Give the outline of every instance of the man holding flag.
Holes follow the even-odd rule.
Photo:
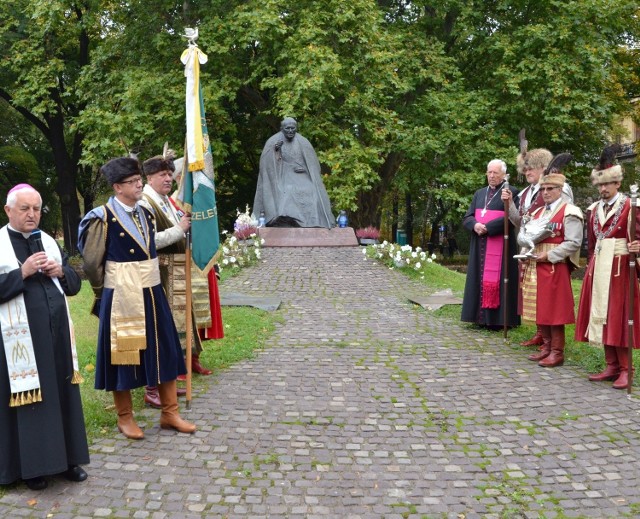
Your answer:
[[[186,332],[185,233],[190,229],[190,216],[177,209],[168,196],[173,186],[174,156],[165,143],[163,154],[152,157],[143,163],[143,172],[147,180],[143,190],[143,199],[139,202],[154,214],[156,226],[156,239],[162,284],[170,306],[183,348]],[[191,304],[192,324],[207,328],[211,323],[211,314],[209,310],[209,293],[207,279],[197,273],[192,278],[191,288],[194,296],[199,296],[200,304]],[[199,357],[202,350],[202,345],[196,330],[193,345],[191,366],[193,371],[202,375],[211,375],[211,371],[206,369],[200,364]],[[144,399],[146,404],[158,408],[162,408],[157,388],[147,386]]]
[[[185,65],[186,89],[186,137],[183,173],[176,197],[176,201],[186,213],[191,214],[191,225],[190,232],[187,236],[187,251],[191,250],[191,254],[187,254],[186,273],[187,277],[186,286],[191,287],[191,258],[199,271],[206,277],[215,264],[215,257],[219,247],[219,233],[214,178],[213,161],[206,122],[202,91],[200,83],[200,64],[207,63],[208,57],[196,46],[197,30],[186,29],[186,34],[189,39],[188,47],[181,56],[181,61]],[[191,368],[191,314],[187,311],[187,366]],[[190,402],[190,379],[187,383],[187,401]],[[191,293],[187,291],[187,305],[191,305]]]

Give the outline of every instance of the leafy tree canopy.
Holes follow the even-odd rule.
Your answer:
[[[391,194],[411,194],[414,203],[454,217],[464,212],[470,194],[484,183],[484,168],[489,159],[502,156],[514,170],[518,129],[526,127],[530,147],[547,147],[554,152],[571,151],[582,166],[570,171],[572,183],[581,184],[613,126],[617,115],[631,112],[629,98],[639,92],[637,43],[640,33],[637,2],[629,0],[515,0],[439,1],[373,0],[285,2],[281,0],[127,1],[18,0],[0,5],[0,96],[44,135],[52,149],[58,191],[67,225],[79,217],[78,190],[89,207],[95,197],[97,168],[109,158],[135,150],[143,158],[159,153],[165,140],[180,151],[184,138],[184,76],[180,56],[185,47],[184,27],[197,26],[200,32],[199,44],[210,60],[201,68],[207,118],[217,170],[217,188],[222,220],[228,222],[253,196],[261,147],[285,116],[293,116],[318,152],[334,209],[350,209],[355,225],[379,224],[382,206]]]

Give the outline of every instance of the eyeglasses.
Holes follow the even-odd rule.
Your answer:
[[[141,177],[137,177],[129,180],[117,182],[120,184],[128,184],[130,185],[135,184],[142,183],[142,179]]]
[[[542,187],[541,186],[540,191],[546,192],[547,191],[551,191],[560,187],[556,186],[553,186],[555,187]]]

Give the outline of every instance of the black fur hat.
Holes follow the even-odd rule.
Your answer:
[[[141,175],[140,166],[137,159],[128,157],[122,157],[111,160],[101,167],[100,172],[105,178],[108,184],[111,186],[124,180],[129,177],[136,175]]]
[[[158,155],[148,159],[143,164],[143,171],[146,176],[154,174],[163,171],[168,171],[175,172],[175,167],[174,162],[175,156],[175,152],[168,147],[168,143],[165,142],[162,155]]]
[[[173,172],[175,168],[174,162],[172,158],[167,159],[161,155],[159,155],[144,161],[143,166],[143,173],[147,176],[163,171],[169,171]]]

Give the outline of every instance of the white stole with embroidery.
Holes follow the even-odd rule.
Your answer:
[[[0,305],[0,325],[4,346],[5,358],[8,370],[11,395],[9,406],[13,407],[42,401],[39,377],[28,320],[27,312],[23,293]],[[0,228],[0,251],[4,251],[0,258],[0,275],[18,269],[20,265],[14,251],[8,232],[8,226]],[[77,355],[73,327],[65,294],[57,278],[51,278],[53,282],[64,298],[69,322],[70,338],[74,372],[72,383],[80,383],[82,379],[79,373]],[[53,238],[43,232],[41,236],[45,252],[48,257],[62,265],[61,255],[57,244]]]

